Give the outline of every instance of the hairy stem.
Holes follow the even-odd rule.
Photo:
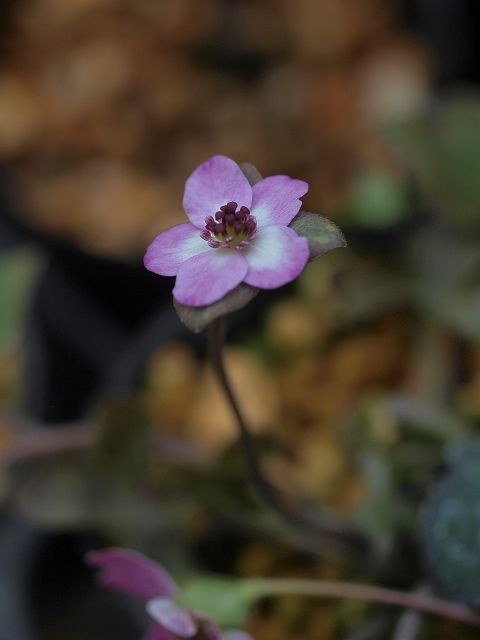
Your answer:
[[[325,538],[329,539],[330,544],[339,548],[348,553],[356,553],[360,552],[365,556],[367,544],[364,538],[356,532],[346,530],[328,518],[318,513],[314,514],[289,503],[279,491],[266,477],[263,471],[259,453],[255,439],[252,434],[231,386],[223,361],[223,326],[222,317],[212,322],[209,328],[209,355],[217,377],[236,419],[240,438],[250,479],[258,495],[270,509],[295,528],[301,529],[303,534],[311,538],[309,547],[316,546],[320,551],[325,543]]]
[[[341,598],[359,600],[380,604],[395,606],[415,610],[422,613],[431,614],[472,625],[480,626],[480,616],[465,606],[415,592],[405,592],[381,587],[338,581],[323,581],[296,579],[260,579],[251,580],[252,589],[256,590],[260,597],[279,595],[297,595],[314,597]]]
[[[260,459],[255,440],[250,431],[233,391],[224,366],[222,350],[223,342],[223,324],[220,318],[212,323],[210,330],[210,355],[211,361],[225,395],[235,416],[250,478],[258,493],[275,511],[279,512],[290,520],[292,515],[286,510],[276,490],[265,477],[262,470]]]

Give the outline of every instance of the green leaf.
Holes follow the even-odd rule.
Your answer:
[[[218,318],[241,308],[251,301],[258,294],[259,289],[251,287],[246,284],[242,283],[227,294],[220,300],[214,304],[200,307],[190,307],[182,304],[174,299],[174,306],[181,321],[193,332],[198,333],[207,327],[210,323]]]
[[[447,597],[471,605],[480,603],[480,472],[480,462],[477,455],[464,458],[461,464],[456,464],[437,485],[424,507],[423,518],[423,540],[424,548],[430,567],[441,593]],[[478,451],[478,441],[473,440],[471,444]]]
[[[184,583],[179,601],[182,606],[202,612],[214,619],[220,626],[230,627],[239,627],[243,626],[249,614],[251,608],[257,599],[261,595],[254,581],[232,579],[224,577],[211,577],[200,576],[191,579]]]
[[[333,249],[346,247],[347,243],[340,229],[329,219],[317,214],[301,211],[292,222],[289,226],[299,235],[307,238],[309,244],[310,254],[310,260],[314,260]]]

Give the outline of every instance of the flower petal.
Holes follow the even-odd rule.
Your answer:
[[[241,252],[234,249],[211,249],[207,252],[194,256],[181,265],[177,274],[177,278],[173,293],[176,300],[185,305],[195,307],[209,305],[219,300],[243,280],[248,270],[247,262]]]
[[[265,289],[271,289],[279,287],[293,280],[301,273],[307,262],[309,255],[308,243],[307,239],[299,236],[290,228],[282,225],[272,225],[259,229],[251,244],[243,252],[249,266],[247,276],[243,279],[249,285]]]
[[[152,242],[148,248],[144,258],[144,264],[147,269],[160,275],[167,276],[172,276],[176,274],[180,265],[193,256],[206,251],[210,249],[206,241],[201,238],[199,229],[191,224],[179,224],[159,234]]]
[[[176,592],[176,587],[172,578],[160,565],[138,552],[132,550],[120,548],[110,548],[99,551],[88,552],[86,559],[89,564],[101,570],[97,579],[102,586],[113,588],[133,596],[147,600],[154,597],[161,596],[173,597]]]
[[[306,182],[283,175],[277,175],[268,177],[255,184],[252,189],[253,193],[251,212],[256,218],[259,227],[275,224],[279,224],[288,225],[299,211],[302,203],[299,198],[307,193],[308,189],[308,185]]]
[[[168,630],[162,626],[156,623],[154,623],[150,628],[145,639],[146,640],[176,640],[176,636]]]
[[[184,209],[192,224],[202,229],[205,217],[210,215],[214,216],[219,207],[231,201],[235,202],[240,206],[250,207],[252,200],[252,189],[247,179],[237,164],[228,157],[219,155],[211,158],[202,164],[191,174],[186,183],[183,203]]]
[[[183,638],[190,638],[197,634],[197,625],[192,616],[187,610],[177,607],[173,601],[168,598],[154,598],[148,602],[146,608],[151,617],[160,625],[177,635]]]

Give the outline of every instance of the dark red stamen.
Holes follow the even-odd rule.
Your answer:
[[[212,216],[210,216],[205,219],[205,226],[207,230],[213,233],[215,230],[215,221]]]
[[[241,249],[248,245],[254,236],[256,231],[256,221],[254,216],[252,216],[248,207],[243,206],[237,211],[238,204],[232,201],[220,207],[213,217],[208,215],[205,219],[205,227],[201,234],[202,239],[206,240],[211,248],[232,248]]]

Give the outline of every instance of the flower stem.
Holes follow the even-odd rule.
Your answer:
[[[224,364],[222,351],[224,330],[222,318],[217,318],[209,327],[209,353],[212,364],[220,384],[234,414],[237,424],[246,464],[251,481],[258,495],[270,509],[293,527],[301,529],[303,533],[311,538],[309,546],[319,552],[325,552],[325,539],[344,552],[360,554],[366,559],[368,543],[358,532],[347,530],[322,514],[317,513],[313,514],[286,501],[277,488],[272,485],[263,472],[259,453],[255,439],[252,434],[231,386]]]
[[[463,623],[480,626],[480,616],[465,606],[418,593],[400,591],[387,588],[340,581],[328,581],[301,579],[273,579],[253,578],[251,582],[252,588],[258,593],[259,597],[285,595],[298,595],[302,596],[351,599],[411,609],[424,613],[436,615]]]

